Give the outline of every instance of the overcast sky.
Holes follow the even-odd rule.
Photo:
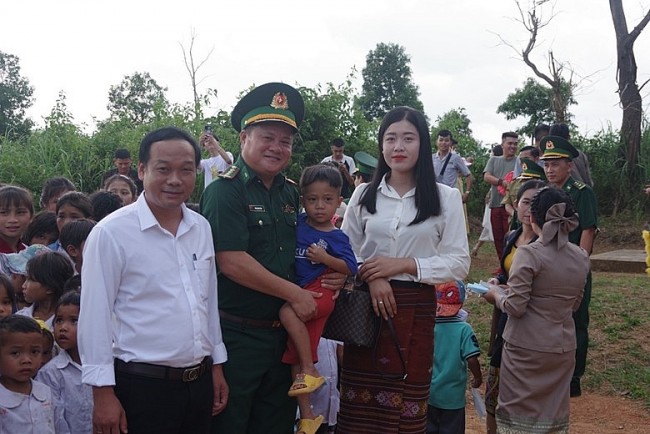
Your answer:
[[[196,0],[28,1],[4,1],[0,35],[0,50],[19,56],[23,74],[35,88],[35,104],[28,114],[40,125],[53,106],[60,90],[64,90],[75,121],[94,127],[93,118],[106,119],[108,88],[136,71],[148,71],[158,83],[168,88],[167,96],[173,103],[192,100],[190,83],[178,42],[188,43],[193,28],[197,35],[195,54],[200,57],[214,47],[214,52],[200,73],[205,77],[200,90],[216,88],[219,93],[215,108],[231,110],[240,91],[254,83],[280,81],[312,87],[319,83],[342,83],[354,67],[358,72],[357,87],[361,87],[361,73],[367,53],[380,42],[400,43],[410,56],[414,82],[418,85],[426,112],[431,120],[453,108],[465,107],[476,138],[486,143],[499,141],[501,132],[518,127],[524,122],[508,121],[495,108],[532,73],[510,48],[500,43],[497,33],[521,48],[528,41],[524,28],[512,18],[518,14],[514,0],[372,0],[200,1]],[[551,47],[557,59],[569,61],[580,76],[589,77],[577,96],[578,104],[570,109],[582,134],[592,134],[611,123],[617,130],[621,124],[615,80],[616,62],[615,39],[608,0],[556,0],[556,17],[542,32],[534,59],[541,69],[546,66],[546,53]],[[635,44],[640,84],[650,78],[650,28],[645,29]],[[630,29],[637,24],[650,6],[649,0],[623,0]]]

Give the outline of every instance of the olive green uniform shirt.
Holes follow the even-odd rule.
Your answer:
[[[295,184],[281,174],[276,176],[270,189],[266,188],[261,180],[246,164],[240,156],[230,169],[222,174],[206,188],[201,198],[200,206],[201,212],[211,224],[216,252],[229,251],[243,251],[249,254],[270,272],[291,282],[295,280],[294,260],[295,256],[297,214],[299,210],[299,194]],[[252,319],[277,320],[280,307],[284,304],[284,300],[246,287],[235,282],[218,272],[219,298],[219,308],[234,315]]]
[[[569,234],[569,241],[579,246],[582,232],[584,230],[597,227],[597,201],[593,190],[586,184],[569,177],[563,186],[562,189],[569,194],[573,201],[579,218],[579,226]]]

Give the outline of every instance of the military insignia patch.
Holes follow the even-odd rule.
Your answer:
[[[290,204],[285,204],[282,208],[282,212],[292,214],[296,212],[295,207]]]
[[[521,163],[522,170],[524,171],[528,170],[528,165],[525,163]]]
[[[265,212],[265,207],[262,205],[254,205],[250,204],[252,205],[248,205],[249,211],[252,212]]]
[[[554,149],[555,147],[553,142],[549,140],[549,141],[546,142],[546,149]]]
[[[240,168],[235,166],[231,166],[228,170],[220,174],[219,177],[227,179],[231,179],[235,178],[240,171]]]
[[[279,109],[288,110],[289,108],[287,96],[282,92],[278,92],[274,94],[271,104],[269,105],[275,109]]]

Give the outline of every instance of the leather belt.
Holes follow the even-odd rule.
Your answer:
[[[210,370],[212,366],[212,358],[207,355],[200,364],[191,367],[183,368],[176,368],[145,363],[133,362],[125,362],[119,359],[115,359],[115,367],[116,371],[128,374],[151,378],[175,381],[190,382],[197,380]]]
[[[225,321],[245,327],[264,329],[278,329],[282,328],[282,323],[278,320],[266,320],[252,319],[240,317],[229,313],[219,309],[220,318]]]

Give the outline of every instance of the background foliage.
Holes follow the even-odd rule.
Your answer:
[[[99,120],[95,131],[89,133],[76,123],[67,106],[65,93],[61,92],[43,127],[34,129],[31,120],[25,118],[24,111],[31,103],[32,90],[27,79],[20,76],[19,58],[0,52],[0,129],[0,178],[0,182],[22,185],[34,192],[36,203],[43,183],[48,177],[65,176],[72,180],[80,190],[90,193],[99,188],[102,174],[112,167],[112,153],[117,148],[124,147],[130,150],[136,161],[139,141],[147,132],[159,127],[173,125],[186,129],[198,137],[208,123],[226,148],[237,157],[239,150],[239,134],[231,127],[229,112],[220,110],[207,117],[200,114],[209,112],[210,99],[217,93],[213,90],[200,97],[198,111],[194,101],[184,104],[170,104],[165,95],[166,89],[145,72],[132,73],[110,89],[107,99],[111,114],[107,119]],[[408,65],[410,60],[403,47],[393,44],[380,44],[368,54],[368,63],[363,73],[364,85],[360,92],[354,85],[356,70],[352,70],[344,82],[320,84],[313,87],[298,86],[305,100],[306,115],[294,147],[294,155],[286,172],[289,177],[298,180],[303,168],[316,163],[329,154],[329,145],[334,138],[341,137],[346,143],[346,153],[352,156],[361,149],[377,157],[378,149],[376,136],[381,114],[393,104],[408,104],[421,107]],[[645,217],[649,200],[641,192],[642,185],[632,185],[625,177],[625,156],[621,154],[619,133],[610,126],[586,139],[576,130],[572,131],[572,141],[586,153],[590,161],[601,215],[617,215],[624,211],[640,221]],[[482,179],[482,173],[489,156],[489,145],[480,142],[473,135],[471,121],[463,107],[451,109],[431,122],[432,152],[435,152],[435,139],[440,129],[449,129],[457,140],[459,153],[475,160],[470,168],[476,180],[468,205],[469,216],[481,217],[483,211],[485,194],[489,187]],[[549,98],[548,89],[529,80],[503,103],[524,119],[548,122]],[[650,130],[646,122],[643,130],[640,160],[636,168],[650,181]],[[383,90],[407,89],[405,94],[392,93],[382,94]],[[400,64],[400,74],[393,74],[394,61]],[[197,201],[202,190],[198,187],[191,200]],[[400,86],[380,87],[401,80]],[[527,105],[530,112],[516,111]],[[202,174],[197,181],[198,186],[203,186]],[[373,112],[364,102],[369,103],[372,98]],[[530,125],[526,124],[521,130],[526,132]]]

